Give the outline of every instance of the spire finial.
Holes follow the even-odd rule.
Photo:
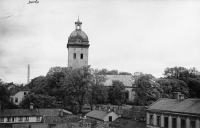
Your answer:
[[[79,14],[78,16],[78,22],[79,20]]]

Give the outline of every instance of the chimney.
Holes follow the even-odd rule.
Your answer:
[[[30,109],[33,109],[33,103],[30,103]]]
[[[184,94],[181,94],[181,92],[175,92],[174,95],[175,95],[175,99],[180,99],[178,100],[183,99],[184,99]]]
[[[30,81],[30,65],[28,63],[28,67],[27,80],[27,85]]]
[[[184,99],[184,94],[180,94],[180,99]]]
[[[59,116],[61,116],[62,118],[63,114],[63,109],[59,109]]]
[[[82,119],[82,114],[79,114],[79,118]]]

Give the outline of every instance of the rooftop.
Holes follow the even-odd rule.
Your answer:
[[[145,118],[145,107],[143,106],[134,106],[132,109],[124,110],[121,116],[125,118],[134,119],[140,119],[141,117]]]
[[[96,119],[103,120],[106,115],[111,112],[113,111],[106,112],[108,111],[96,110],[94,110],[86,114],[87,117],[95,118]]]
[[[112,85],[112,81],[114,80],[118,80],[122,82],[124,85],[124,86],[131,87],[134,85],[135,80],[132,75],[105,75],[106,80],[107,79],[104,83],[105,86],[111,86]]]
[[[200,99],[175,99],[163,98],[155,102],[151,105],[149,107],[147,110],[156,110],[167,111],[174,112],[187,113],[200,114]]]
[[[145,122],[135,121],[133,120],[120,117],[121,118],[118,118],[112,122],[111,121],[110,126],[111,126],[122,128],[146,128],[146,123]]]
[[[59,111],[61,110],[58,109],[4,109],[0,111],[0,117],[4,117],[17,116],[57,116],[59,115]],[[67,115],[68,114],[72,114],[71,112],[64,110],[63,109],[63,114]]]

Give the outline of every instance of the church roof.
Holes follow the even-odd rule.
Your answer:
[[[83,42],[85,42],[83,43],[88,44],[89,40],[88,42],[88,37],[85,32],[80,29],[77,29],[73,31],[70,35],[68,39],[68,43],[75,42],[76,42],[77,39],[80,39],[82,43]]]
[[[89,46],[89,42],[87,34],[83,31],[82,30],[81,28],[82,22],[79,21],[79,18],[77,22],[75,22],[76,29],[70,34],[70,35],[68,39],[68,41],[67,48],[69,45],[73,46],[73,45],[77,46],[81,45],[79,46],[87,46],[87,47]]]
[[[117,80],[121,81],[124,85],[124,86],[129,87],[134,87],[134,84],[135,80],[132,75],[105,75],[106,81],[104,83],[105,86],[112,86],[112,82],[113,80]]]

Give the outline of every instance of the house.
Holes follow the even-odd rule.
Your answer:
[[[143,106],[133,106],[133,108],[127,110],[123,110],[121,117],[118,118],[109,124],[110,128],[146,128],[145,119],[145,107]]]
[[[0,112],[0,127],[5,127],[9,128],[18,127],[20,124],[20,127],[24,127],[28,126],[28,128],[34,125],[39,124],[43,126],[46,125],[54,127],[55,126],[60,123],[66,123],[80,121],[79,116],[76,116],[72,115],[72,113],[63,109],[34,109],[32,103],[30,106],[30,109],[2,109]]]
[[[190,98],[188,99],[184,99],[184,95],[178,92],[175,95],[176,99],[162,98],[150,105],[146,111],[146,127],[149,128],[194,128],[200,128],[200,99],[194,99]]]
[[[128,119],[120,117],[118,118],[114,121],[109,124],[110,128],[146,128],[146,124],[142,122],[137,121],[130,119]]]
[[[86,117],[90,119],[94,119],[97,123],[97,125],[99,128],[102,127],[110,127],[108,126],[109,124],[109,123],[113,121],[117,118],[118,118],[118,116],[115,112],[111,111],[109,109],[105,111],[103,110],[94,110],[86,114]]]
[[[20,103],[23,99],[29,92],[31,90],[25,89],[27,90],[22,90],[17,92],[10,96],[11,100],[11,102],[12,100],[14,104],[19,105]]]
[[[113,80],[117,80],[121,81],[124,85],[125,86],[125,90],[127,90],[127,92],[126,96],[128,100],[132,101],[134,100],[136,95],[136,90],[135,92],[136,86],[134,84],[135,80],[133,76],[131,75],[105,75],[106,82],[105,80],[104,85],[105,86],[107,87],[112,86],[112,82]]]

